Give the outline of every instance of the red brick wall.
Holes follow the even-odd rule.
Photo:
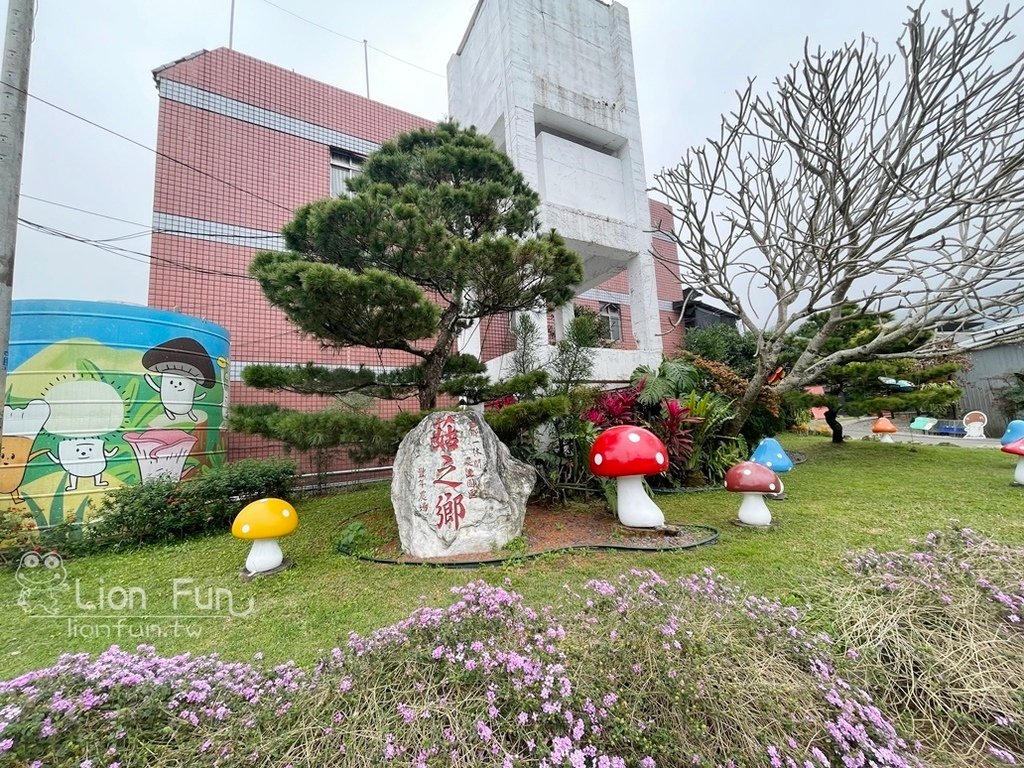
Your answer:
[[[291,219],[294,208],[329,194],[330,146],[163,98],[159,113],[154,211],[275,233]],[[242,362],[315,362],[328,365],[407,365],[411,359],[409,355],[358,349],[331,350],[299,335],[280,311],[270,305],[246,269],[257,249],[165,233],[153,235],[149,291],[149,305],[179,311],[225,325],[231,334],[231,359]],[[223,48],[157,70],[156,77],[195,87],[378,144],[403,131],[431,125],[428,121]],[[286,407],[323,407],[325,400],[254,391],[237,381],[231,387],[232,403],[277,402]],[[232,434],[230,458],[281,454],[281,447],[256,438]],[[385,406],[382,416],[410,406],[410,402]]]

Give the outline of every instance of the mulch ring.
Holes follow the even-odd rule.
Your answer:
[[[717,542],[718,531],[710,527],[695,525],[668,526],[658,529],[634,529],[621,526],[613,515],[601,508],[588,511],[554,509],[537,505],[528,505],[524,526],[525,550],[473,553],[440,558],[415,558],[402,554],[397,538],[378,549],[375,557],[361,557],[368,560],[392,564],[419,564],[452,567],[470,567],[486,564],[496,564],[552,552],[574,549],[600,549],[650,551],[686,549]]]

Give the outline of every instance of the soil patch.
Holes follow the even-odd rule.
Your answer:
[[[613,515],[606,510],[598,508],[588,510],[560,509],[531,504],[527,506],[522,542],[515,544],[511,550],[465,554],[442,558],[415,558],[402,554],[397,537],[376,550],[376,557],[367,559],[405,564],[431,564],[457,566],[494,563],[568,549],[623,549],[647,551],[685,549],[717,541],[718,533],[715,529],[703,526],[666,526],[661,529],[634,529],[621,526]]]

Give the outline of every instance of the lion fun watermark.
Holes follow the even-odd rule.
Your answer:
[[[198,638],[209,620],[236,620],[251,616],[255,612],[254,598],[239,601],[229,587],[204,586],[191,578],[168,579],[166,589],[157,590],[132,584],[109,584],[103,579],[91,584],[77,578],[71,579],[60,555],[55,552],[28,551],[21,556],[15,576],[19,589],[17,605],[31,618],[65,622],[68,637],[88,639],[100,638],[113,640],[148,640],[169,637]]]

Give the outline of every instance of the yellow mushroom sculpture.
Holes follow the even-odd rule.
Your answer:
[[[297,528],[298,520],[294,507],[286,501],[275,498],[265,498],[252,502],[244,507],[234,520],[231,531],[236,538],[253,541],[247,558],[243,576],[267,573],[287,567],[277,539],[290,534]]]

